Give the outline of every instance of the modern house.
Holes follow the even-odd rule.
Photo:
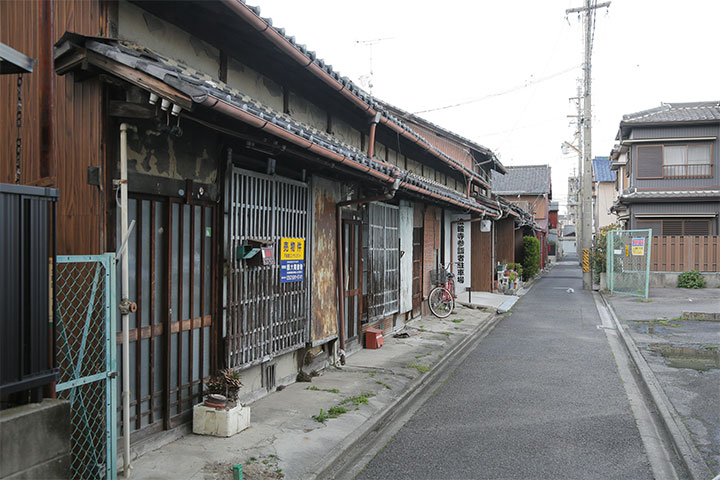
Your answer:
[[[720,166],[720,101],[701,102],[664,104],[659,107],[623,116],[616,139],[618,143],[610,153],[611,169],[617,172],[616,185],[618,197],[611,209],[625,229],[652,229],[651,271],[676,273],[685,271],[720,272],[720,175],[718,171]],[[667,284],[676,285],[672,275],[658,274],[651,277],[651,285]]]
[[[54,13],[46,24],[34,2],[0,2],[0,18],[24,18],[0,31],[1,40],[34,56],[50,54],[52,69],[22,85],[28,116],[19,133],[25,139],[39,139],[42,132],[51,132],[49,142],[28,142],[18,161],[0,164],[0,181],[57,187],[57,252],[61,255],[91,255],[114,252],[128,256],[129,302],[122,304],[130,324],[126,343],[119,328],[110,334],[119,353],[126,346],[128,366],[118,374],[129,379],[129,420],[122,422],[135,452],[174,437],[190,420],[193,406],[202,400],[204,381],[223,367],[242,371],[241,402],[250,401],[294,380],[301,369],[313,370],[341,361],[363,346],[363,332],[374,326],[390,333],[426,310],[432,271],[448,265],[456,274],[458,289],[490,290],[499,245],[512,251],[518,225],[543,231],[524,210],[493,195],[491,177],[506,170],[490,150],[418,118],[402,118],[402,111],[377,101],[254,8],[239,0],[165,2],[77,0],[53,3]],[[547,184],[532,205],[537,216],[546,223],[550,168],[546,168]],[[15,132],[15,104],[4,102],[0,126]],[[16,78],[0,83],[1,98],[15,98]],[[45,92],[52,97],[50,111],[36,100]],[[122,235],[124,213],[132,227],[126,242]],[[7,141],[2,158],[16,158]],[[130,192],[127,203],[119,200],[122,185]],[[38,39],[43,31],[50,37],[50,47]]]
[[[597,156],[592,160],[593,178],[592,198],[593,204],[593,228],[596,233],[602,228],[612,224],[616,221],[616,217],[610,211],[613,205],[617,195],[616,188],[616,171],[610,168],[610,158]]]
[[[720,212],[720,175],[718,171],[720,155],[718,140],[720,136],[720,101],[664,104],[655,108],[623,116],[616,139],[619,143],[610,154],[611,168],[617,172],[616,185],[619,195],[612,209],[628,229],[651,228],[654,235],[715,235],[719,233],[718,216]]]
[[[526,211],[531,213],[536,224],[535,235],[540,240],[541,264],[540,268],[544,268],[548,257],[548,239],[550,204],[552,196],[551,169],[549,165],[530,165],[526,166],[516,166],[506,167],[507,172],[504,176],[501,172],[492,171],[492,190],[494,194],[501,196]]]

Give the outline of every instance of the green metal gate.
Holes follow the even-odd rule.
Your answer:
[[[651,250],[652,229],[645,230],[617,230],[607,233],[607,286],[611,292],[648,298]]]
[[[57,365],[59,369],[59,381],[56,387],[59,398],[70,400],[71,412],[71,446],[70,479],[116,479],[117,412],[115,318],[115,254],[108,253],[101,255],[58,256],[56,260],[56,286],[57,318],[55,322],[56,333]]]

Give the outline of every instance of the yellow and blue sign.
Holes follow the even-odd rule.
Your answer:
[[[299,282],[304,280],[304,262],[305,242],[305,238],[296,238],[282,237],[280,243],[280,283],[286,283]]]

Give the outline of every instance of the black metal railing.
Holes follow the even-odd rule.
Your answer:
[[[709,164],[687,164],[665,165],[663,167],[663,176],[666,178],[697,178],[712,177],[712,164],[708,163]]]
[[[58,194],[56,189],[7,184],[0,184],[0,265],[0,396],[5,401],[12,393],[17,398],[25,392],[27,400],[41,401],[44,386],[57,380],[57,370],[54,366],[54,347],[52,326],[54,298],[55,236],[55,207]]]

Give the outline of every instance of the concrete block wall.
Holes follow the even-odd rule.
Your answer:
[[[677,288],[678,284],[678,277],[683,272],[650,272],[649,284],[650,288]],[[706,283],[706,288],[720,288],[720,273],[709,272],[705,273],[701,273]]]
[[[66,400],[46,399],[39,403],[34,403],[0,411],[0,479],[64,479],[69,477],[70,451],[70,404]]]

